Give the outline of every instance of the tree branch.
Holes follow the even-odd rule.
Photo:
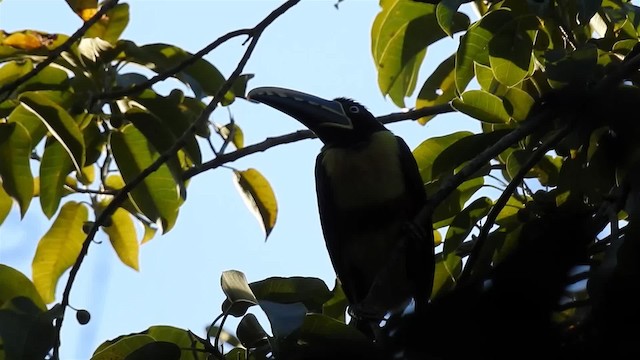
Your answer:
[[[55,336],[54,359],[59,360],[60,332],[64,317],[64,313],[69,303],[70,293],[75,279],[90,245],[99,228],[115,211],[128,198],[128,194],[148,176],[155,171],[180,149],[195,130],[197,125],[207,120],[211,113],[217,106],[220,101],[244,68],[264,30],[277,18],[301,0],[289,0],[272,12],[249,32],[251,41],[239,63],[234,71],[225,82],[208,105],[202,112],[199,117],[167,151],[163,153],[135,179],[123,187],[104,210],[99,215],[88,233],[77,258],[70,271],[69,276],[63,292],[62,305],[62,315],[57,319],[54,332]]]
[[[312,131],[308,130],[300,130],[295,132],[279,136],[267,138],[266,140],[237,150],[232,152],[221,154],[213,159],[184,171],[182,179],[187,180],[201,173],[218,167],[227,163],[232,162],[251,154],[265,151],[273,147],[306,139],[311,139],[316,137]],[[378,120],[384,124],[388,124],[405,120],[415,120],[427,116],[451,112],[455,110],[448,104],[444,104],[431,107],[427,107],[404,112],[399,112],[377,117]]]
[[[525,175],[534,167],[547,152],[568,134],[571,129],[571,126],[566,126],[555,134],[533,152],[507,186],[491,209],[484,224],[483,225],[477,238],[473,245],[473,249],[466,263],[458,282],[463,283],[470,278],[471,272],[476,262],[487,239],[489,232],[493,226],[498,215],[507,203],[511,195],[523,180]]]
[[[159,73],[146,81],[127,88],[97,95],[93,100],[112,100],[121,98],[130,95],[134,95],[141,92],[159,82],[165,80],[192,65],[198,60],[225,42],[233,38],[244,35],[250,36],[255,29],[241,29],[230,32],[220,37],[196,53],[190,58],[161,73]]]
[[[62,44],[54,49],[47,57],[44,61],[40,62],[36,67],[26,74],[12,82],[0,87],[0,95],[6,92],[0,99],[0,103],[8,99],[12,92],[27,81],[34,77],[49,65],[65,51],[68,51],[72,44],[79,40],[91,26],[101,19],[103,15],[117,4],[119,0],[107,0],[95,14],[89,19],[73,34]]]
[[[416,225],[430,224],[432,215],[436,207],[454,191],[460,185],[492,159],[501,153],[513,144],[534,132],[551,114],[551,109],[544,107],[539,112],[528,120],[523,122],[520,126],[500,139],[493,145],[483,151],[471,160],[457,173],[445,180],[439,189],[429,200],[427,204],[413,220]]]

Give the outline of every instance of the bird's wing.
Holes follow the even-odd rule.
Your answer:
[[[338,224],[342,221],[337,207],[334,202],[330,197],[332,193],[329,179],[325,169],[322,163],[325,152],[320,152],[316,159],[315,175],[316,179],[316,187],[318,207],[323,233],[327,250],[336,274],[340,274],[341,277],[350,277],[347,273],[349,269],[344,262],[344,250],[341,237],[343,236],[337,228]],[[357,299],[350,298],[354,292],[344,288],[350,284],[345,285],[344,280],[350,281],[348,279],[340,279],[344,290],[351,304]]]
[[[407,265],[407,273],[416,288],[414,290],[417,303],[426,303],[429,299],[432,289],[435,266],[433,230],[430,224],[417,224],[422,227],[424,231],[417,231],[420,229],[414,229],[414,234],[408,234],[410,237],[407,243],[407,253],[406,257]],[[406,191],[412,202],[411,217],[415,217],[426,204],[427,200],[424,184],[414,157],[410,149],[402,138],[396,137],[398,141],[400,161],[405,180]]]

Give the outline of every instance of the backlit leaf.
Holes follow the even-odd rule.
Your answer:
[[[139,244],[138,244],[136,231],[131,217],[127,211],[119,207],[111,216],[111,226],[103,226],[102,229],[108,236],[111,243],[118,256],[123,263],[135,270],[139,270]]]
[[[19,271],[13,268],[3,264],[0,264],[0,307],[3,307],[6,301],[19,296],[27,297],[32,300],[35,305],[43,311],[47,310],[46,305],[32,282],[23,274]]]
[[[162,43],[150,44],[139,47],[132,42],[128,42],[124,54],[124,60],[140,64],[158,73],[164,72],[179,64],[192,58],[194,56],[178,47]],[[207,96],[214,96],[225,82],[225,78],[219,70],[205,59],[199,58],[191,65],[176,74],[175,77],[190,87],[198,99]],[[225,96],[223,104],[231,103],[235,96],[229,91]]]
[[[0,184],[0,225],[2,224],[8,215],[11,210],[12,205],[13,201],[11,197],[7,194],[3,187],[1,183]]]
[[[94,15],[97,12],[98,2],[97,0],[66,0],[67,3],[76,14],[82,18],[82,20],[86,21]]]
[[[474,75],[474,64],[477,62],[483,65],[489,66],[489,57],[488,44],[496,32],[500,30],[505,24],[513,20],[513,16],[508,9],[503,8],[491,12],[486,15],[478,22],[472,25],[466,33],[461,37],[459,47],[456,53],[456,85],[459,92],[463,92],[473,77]]]
[[[455,97],[455,57],[452,55],[441,63],[425,82],[422,87],[416,99],[416,109],[425,107],[434,106],[447,103]],[[417,119],[423,125],[436,115],[432,115]]]
[[[88,210],[83,204],[72,201],[64,204],[51,227],[39,242],[36,251],[32,264],[32,274],[34,283],[45,303],[50,303],[54,300],[56,285],[63,272],[73,265],[79,254],[86,235],[81,228],[88,219]]]
[[[145,345],[154,342],[155,340],[152,336],[145,334],[134,334],[136,335],[127,336],[119,338],[118,341],[112,343],[100,345],[96,350],[90,360],[125,360],[126,356]]]
[[[22,104],[42,121],[49,131],[63,146],[71,158],[74,166],[77,171],[81,171],[82,166],[84,166],[85,156],[85,150],[84,139],[80,130],[77,124],[71,116],[61,107],[47,97],[34,92],[24,93],[18,98]]]
[[[177,217],[180,203],[177,188],[172,175],[166,165],[162,165],[159,169],[148,176],[130,192],[135,203],[146,217],[154,221],[161,220],[163,233],[168,232],[173,226]],[[126,125],[119,131],[113,132],[110,137],[111,147],[115,160],[125,182],[130,183],[158,158],[158,153],[152,148],[143,134],[132,125]]]
[[[45,148],[42,158],[40,168],[40,203],[44,214],[49,218],[53,216],[57,210],[63,193],[63,187],[68,174],[73,170],[73,165],[69,157],[61,143],[57,141],[50,141]]]
[[[510,118],[501,99],[495,95],[479,90],[470,90],[463,93],[460,98],[453,99],[452,106],[457,110],[483,122],[500,124],[509,122]]]
[[[21,216],[25,215],[33,196],[34,190],[33,178],[30,166],[31,142],[26,129],[20,123],[0,123],[0,160],[0,176],[2,179],[2,185],[7,194],[8,194],[17,201],[20,208]]]
[[[435,5],[408,1],[397,0],[381,2],[382,10],[377,16],[372,27],[372,52],[378,75],[378,83],[382,93],[389,96],[397,106],[404,107],[404,97],[411,95],[415,87],[419,69],[426,54],[427,47],[446,36],[437,21],[435,13]],[[465,14],[456,13],[453,22],[452,31],[460,31],[468,26],[469,21]]]
[[[108,11],[104,16],[88,29],[84,36],[87,38],[100,38],[109,42],[115,44],[128,24],[129,20],[129,5],[125,3],[120,3]]]
[[[221,287],[226,296],[226,298],[222,310],[226,312],[228,311],[231,315],[238,317],[244,315],[249,307],[259,304],[249,285],[245,276],[242,272],[235,270],[229,270],[223,272],[221,276]]]
[[[220,135],[226,140],[231,136],[230,142],[237,148],[235,149],[240,149],[244,147],[244,137],[242,129],[235,123],[229,123],[219,128]]]
[[[260,172],[255,169],[251,168],[244,171],[240,171],[234,170],[234,173],[237,187],[249,209],[250,209],[260,222],[265,232],[265,241],[275,225],[277,216],[277,202],[273,191],[269,183]]]

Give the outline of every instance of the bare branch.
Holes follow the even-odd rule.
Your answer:
[[[208,105],[200,115],[198,120],[193,123],[173,145],[170,149],[160,155],[158,159],[147,168],[131,182],[126,184],[117,194],[109,204],[99,215],[89,231],[78,256],[70,271],[68,279],[63,292],[62,305],[62,313],[56,322],[55,333],[54,359],[59,360],[60,332],[64,317],[64,313],[69,302],[70,293],[75,279],[90,245],[98,230],[128,197],[128,194],[148,176],[159,168],[185,144],[187,138],[195,131],[198,124],[207,120],[211,113],[240,74],[251,55],[260,37],[266,28],[281,15],[301,0],[289,0],[275,10],[253,28],[249,34],[251,41],[233,73],[228,78]]]
[[[308,130],[300,130],[295,132],[275,137],[268,138],[261,142],[228,153],[222,154],[209,161],[189,169],[183,173],[183,180],[189,179],[196,175],[208,170],[214,169],[227,163],[232,162],[251,154],[265,151],[273,147],[306,139],[311,139],[316,137],[312,131]],[[386,124],[407,120],[414,120],[426,116],[451,112],[454,111],[449,104],[445,104],[432,107],[427,107],[411,111],[394,113],[378,117],[379,122]]]
[[[251,36],[255,29],[240,29],[228,33],[220,37],[196,53],[190,58],[170,68],[163,72],[158,74],[146,81],[132,86],[128,88],[107,93],[97,95],[94,100],[112,100],[139,93],[159,82],[165,80],[192,65],[198,60],[208,53],[227,41],[233,38],[244,35]]]
[[[79,40],[91,26],[101,19],[103,15],[117,4],[119,0],[109,0],[102,4],[101,8],[89,19],[72,35],[62,44],[54,49],[47,57],[44,61],[40,62],[36,67],[26,74],[12,82],[0,87],[0,94],[4,94],[0,99],[0,103],[6,100],[14,90],[35,76],[59,57],[64,51],[68,51],[72,44]]]

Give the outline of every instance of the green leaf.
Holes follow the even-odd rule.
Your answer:
[[[513,27],[509,27],[505,30],[501,31],[492,38],[488,44],[490,64],[495,78],[501,83],[507,86],[514,86],[523,80],[527,75],[533,60],[532,54],[533,48],[533,43],[530,37],[525,32],[517,31]]]
[[[471,26],[467,32],[461,37],[459,47],[456,53],[456,85],[459,93],[463,92],[473,77],[474,73],[474,64],[477,62],[483,65],[489,65],[489,56],[488,45],[494,34],[502,28],[506,24],[512,21],[513,17],[511,13],[508,9],[503,8],[489,12],[481,20]]]
[[[433,161],[432,170],[432,178],[441,178],[448,175],[453,175],[454,170],[475,157],[480,153],[494,144],[511,131],[509,130],[496,130],[491,132],[475,134],[459,138],[444,149],[437,155]]]
[[[447,231],[443,248],[444,266],[453,278],[455,279],[460,275],[456,272],[462,262],[462,258],[455,253],[458,248],[469,235],[474,228],[478,221],[487,215],[493,203],[488,197],[482,197],[477,199],[455,216],[450,225]]]
[[[324,303],[322,307],[322,314],[326,315],[339,321],[345,322],[345,313],[348,306],[348,301],[338,279],[336,279],[334,287],[331,293],[331,298]]]
[[[50,228],[38,244],[32,264],[32,274],[34,283],[46,304],[53,301],[55,297],[55,290],[59,277],[70,267],[74,264],[79,254],[86,235],[82,229],[83,225],[88,219],[88,210],[83,204],[71,201],[63,205],[57,217]]]
[[[463,2],[462,0],[443,0],[438,3],[436,9],[436,15],[438,23],[443,31],[449,36],[452,36],[455,30],[453,29],[454,21],[454,16],[459,8]]]
[[[382,2],[382,11],[377,15],[372,28],[372,52],[378,75],[378,83],[383,95],[389,95],[397,106],[404,107],[404,97],[411,95],[415,87],[419,69],[426,54],[426,47],[445,37],[446,33],[440,28],[435,15],[435,6],[411,1],[396,0]],[[465,29],[468,25],[469,21],[465,14],[457,13],[454,17],[452,31],[459,31]]]
[[[457,110],[483,122],[501,124],[508,123],[510,118],[501,99],[495,95],[479,90],[470,90],[463,93],[460,98],[453,99],[452,106]]]
[[[86,38],[100,38],[109,42],[115,44],[128,24],[129,20],[129,5],[125,3],[121,3],[111,9],[98,21],[88,29],[84,36]]]
[[[258,321],[254,314],[249,313],[244,316],[239,323],[237,328],[236,333],[239,339],[243,346],[249,349],[256,348],[268,341],[268,335]]]
[[[332,295],[327,286],[321,279],[308,277],[271,277],[267,279],[251,283],[250,287],[256,298],[260,301],[265,300],[283,304],[300,302],[304,304],[311,312],[321,312],[323,304],[330,299]]]
[[[4,303],[6,304],[0,309],[0,334],[2,350],[0,357],[5,359],[44,359],[50,351],[54,344],[54,331],[52,321],[51,311],[45,312],[41,309],[28,297],[15,297]]]
[[[229,270],[222,273],[221,278],[221,287],[227,298],[224,303],[222,310],[234,316],[239,317],[245,314],[248,308],[258,304],[258,302],[249,285],[245,276],[242,272],[235,270]]]
[[[2,224],[8,215],[10,213],[13,201],[11,197],[7,194],[0,181],[0,225]]]
[[[146,122],[159,122],[158,126],[162,127],[162,136],[152,136],[143,130],[143,124],[134,125],[140,129],[152,141],[159,151],[166,149],[172,145],[172,141],[167,141],[169,139],[175,139],[181,137],[187,130],[197,117],[189,113],[189,110],[184,101],[188,101],[181,92],[173,91],[169,96],[164,97],[151,90],[146,90],[137,96],[133,97],[135,101],[151,114],[155,116],[155,119],[147,119]],[[196,140],[195,136],[189,136],[186,140],[186,144],[183,149],[188,155],[194,164],[199,164],[202,162],[202,158],[199,146]],[[162,142],[154,141],[161,140]]]
[[[519,122],[525,120],[527,117],[531,108],[532,108],[535,103],[535,99],[525,91],[514,87],[508,89],[504,97],[504,104],[509,114],[514,120]]]
[[[42,311],[46,311],[47,308],[45,303],[32,282],[23,274],[19,271],[13,268],[3,264],[0,264],[0,307],[4,307],[5,302],[17,297],[27,297]]]
[[[137,240],[137,236],[133,222],[127,211],[119,207],[111,216],[111,226],[103,226],[102,229],[108,236],[113,248],[120,259],[124,264],[137,271],[139,270],[139,245]]]
[[[131,122],[144,136],[153,146],[158,153],[164,153],[171,149],[177,138],[163,123],[159,118],[148,112],[135,108],[131,108],[125,114],[125,119]],[[182,166],[177,156],[172,156],[164,163],[170,171],[176,184],[184,191],[185,186],[182,177]]]
[[[180,203],[178,192],[172,175],[166,165],[162,165],[159,169],[149,175],[137,186],[131,192],[131,196],[137,206],[147,218],[154,222],[161,220],[163,233],[168,232],[174,225],[177,217]],[[119,131],[112,132],[110,138],[111,148],[117,165],[125,182],[130,183],[136,178],[159,157],[156,151],[152,148],[143,134],[132,125],[126,125]]]
[[[2,179],[2,185],[7,194],[17,201],[20,208],[21,216],[24,217],[28,208],[34,193],[34,184],[30,166],[31,141],[26,129],[20,123],[0,123],[0,160],[0,176]]]
[[[72,162],[61,143],[57,141],[49,141],[45,148],[42,158],[40,168],[40,202],[43,212],[47,218],[51,218],[58,209],[63,193],[65,181],[69,173],[73,170],[73,166]]]
[[[277,215],[277,202],[273,191],[269,183],[260,172],[252,168],[242,171],[234,170],[235,179],[235,183],[247,206],[261,223],[265,232],[265,242],[276,223]]]
[[[440,153],[457,141],[462,138],[472,135],[472,133],[467,131],[461,131],[443,136],[430,138],[422,142],[413,152],[413,154],[416,160],[421,176],[425,183],[427,183],[437,179],[437,178],[433,172],[433,166],[436,159]]]
[[[42,121],[49,131],[63,146],[71,158],[76,170],[80,172],[84,165],[85,157],[85,150],[84,139],[78,126],[72,117],[61,107],[47,97],[34,92],[24,93],[18,98],[22,104]]]
[[[9,116],[9,123],[19,123],[27,132],[30,139],[30,150],[34,149],[46,135],[47,129],[43,122],[36,115],[20,104],[16,107],[13,110]]]
[[[179,360],[181,357],[181,350],[179,346],[171,342],[159,341],[158,341],[145,344],[128,354],[123,360],[145,360],[149,359],[164,360]]]
[[[368,341],[364,335],[354,327],[350,326],[324,315],[311,313],[306,315],[299,334],[300,339],[307,339],[311,340],[321,338],[326,340],[345,341],[363,341],[367,342]]]
[[[561,87],[566,84],[572,83],[577,84],[584,84],[593,80],[593,77],[597,72],[598,51],[596,46],[591,44],[586,44],[585,46],[569,53],[555,61],[548,61],[546,66],[547,74],[550,83],[554,88]]]
[[[178,47],[166,44],[159,43],[146,45],[138,47],[132,42],[127,42],[125,49],[125,53],[124,60],[140,64],[158,73],[164,72],[188,60],[193,58],[193,55]],[[194,63],[176,74],[175,77],[190,87],[194,94],[199,99],[205,96],[215,96],[224,83],[225,79],[218,69],[210,63],[202,58],[198,58]],[[225,96],[223,104],[228,104],[233,102],[234,96],[232,92],[228,92]]]
[[[436,260],[433,285],[431,298],[432,300],[437,298],[448,292],[448,291],[454,287],[455,283],[455,279],[461,274],[462,270],[462,263],[460,262],[454,265],[456,266],[452,268],[446,266],[442,256],[437,256]]]
[[[20,61],[13,61],[3,64],[0,68],[0,86],[3,86],[12,82],[23,76],[29,72],[33,69],[33,64],[31,60],[28,59]]]
[[[152,326],[143,332],[153,337],[157,341],[163,341],[175,344],[182,349],[182,360],[193,360],[206,359],[207,354],[199,351],[204,350],[204,345],[198,341],[194,343],[193,338],[189,331],[179,328],[171,326]],[[199,355],[197,358],[193,356],[197,351]]]
[[[120,360],[124,360],[126,356],[145,345],[154,342],[155,340],[152,336],[144,334],[136,334],[129,336],[122,337],[117,341],[112,343],[110,342],[105,346],[102,345],[97,348],[90,360],[112,360],[116,359]]]
[[[433,218],[433,228],[436,229],[449,225],[454,217],[463,209],[464,205],[484,184],[483,177],[475,177],[468,180],[463,183],[446,198],[435,210]],[[439,182],[435,182],[432,187],[439,186]]]
[[[428,78],[423,85],[416,99],[416,108],[430,107],[447,103],[455,97],[455,56],[452,55],[442,62]],[[421,117],[418,121],[424,125],[436,115]]]
[[[236,79],[232,85],[231,90],[236,97],[240,97],[244,98],[246,94],[246,90],[248,81],[252,79],[256,75],[252,74],[242,74]]]

